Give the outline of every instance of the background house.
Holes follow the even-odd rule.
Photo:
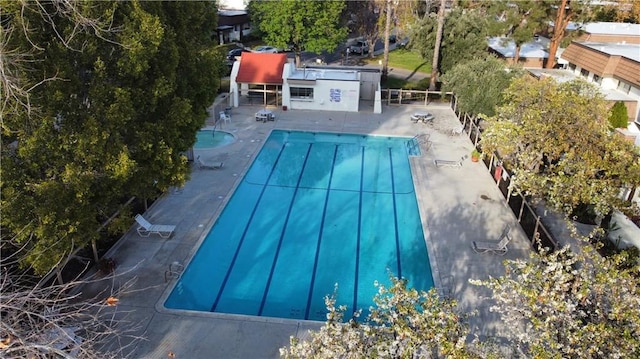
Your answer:
[[[619,43],[627,43],[640,44],[640,24],[621,23],[611,22],[595,22],[582,25],[571,23],[568,25],[567,30],[569,33],[573,31],[579,31],[574,41],[583,42],[596,42]]]
[[[534,40],[521,45],[518,64],[528,68],[543,68],[547,61],[548,55],[549,39],[538,35]],[[514,64],[514,58],[516,49],[515,42],[510,39],[502,37],[493,37],[488,40],[488,46],[489,52],[494,54],[505,61],[509,64]]]
[[[562,54],[562,58],[568,62],[568,70],[574,74],[598,85],[608,100],[613,101],[624,101],[629,115],[629,121],[640,125],[639,109],[640,95],[640,44],[632,44],[593,42],[581,42],[573,41]]]
[[[233,42],[242,42],[244,37],[248,36],[252,31],[248,13],[244,10],[218,10],[218,19],[217,36],[219,44],[223,44]]]

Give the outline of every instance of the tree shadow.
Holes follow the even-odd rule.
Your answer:
[[[428,65],[427,61],[425,61],[415,68],[412,71],[405,79],[408,80],[412,78],[418,71],[421,68],[426,65]]]

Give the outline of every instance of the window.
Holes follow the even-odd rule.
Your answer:
[[[569,69],[573,71],[574,73],[576,69],[576,65],[574,64],[569,64]]]
[[[599,75],[595,74],[593,76],[593,82],[594,82],[601,85],[602,83],[602,79]]]
[[[291,87],[290,88],[290,92],[291,98],[304,99],[313,99],[313,88],[312,88]]]
[[[580,75],[584,77],[585,78],[587,78],[589,74],[589,71],[583,68],[582,68],[580,72]]]
[[[617,88],[620,91],[628,94],[630,92],[631,86],[631,85],[623,81],[619,81]]]

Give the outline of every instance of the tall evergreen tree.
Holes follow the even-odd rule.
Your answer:
[[[629,123],[628,116],[628,111],[623,101],[617,101],[610,110],[609,117],[609,123],[611,127],[616,128],[627,128]]]
[[[518,67],[506,68],[504,61],[500,60],[493,56],[489,55],[485,58],[481,58],[458,64],[446,74],[442,77],[443,87],[443,91],[451,91],[455,93],[458,107],[462,112],[470,114],[474,116],[482,115],[487,116],[493,116],[497,107],[502,105],[504,100],[503,92],[507,89],[513,79],[524,74]]]
[[[547,27],[547,21],[548,21],[545,3],[537,0],[526,0],[513,2],[508,0],[501,0],[488,2],[488,13],[498,19],[495,23],[501,29],[500,35],[505,36],[505,39],[511,39],[515,44],[515,49],[513,59],[514,63],[518,63],[520,58],[520,52],[522,45],[534,39],[536,34]]]
[[[487,44],[486,39],[489,34],[489,23],[487,18],[479,11],[471,9],[456,8],[446,14],[439,57],[439,73],[444,74],[457,64],[486,55]],[[410,31],[411,47],[420,53],[421,57],[425,59],[433,59],[437,30],[437,16],[433,14],[417,21],[416,26]]]
[[[70,2],[78,14],[71,19],[58,9],[59,2],[40,1],[36,7],[27,2],[6,7],[11,11],[5,19],[5,27],[15,29],[6,46],[16,53],[25,54],[33,60],[16,72],[24,84],[41,83],[29,91],[29,107],[3,107],[2,164],[2,236],[30,249],[25,264],[30,265],[39,273],[46,273],[67,254],[97,238],[96,230],[129,196],[154,197],[171,186],[182,184],[187,179],[188,167],[183,153],[195,142],[195,133],[205,121],[207,108],[215,95],[217,58],[211,50],[211,35],[215,28],[216,10],[213,3],[193,2]],[[76,21],[81,15],[85,19],[98,19],[111,27],[103,33],[76,30],[89,25]]]

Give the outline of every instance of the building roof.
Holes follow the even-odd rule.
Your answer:
[[[218,30],[226,26],[243,25],[250,22],[249,16],[247,12],[243,10],[218,10]]]
[[[526,68],[527,71],[537,78],[549,77],[560,83],[566,82],[577,79],[584,79],[574,74],[571,70],[557,69],[542,69]],[[612,101],[637,101],[637,99],[629,95],[615,89],[603,89],[602,87],[598,87],[598,91],[604,96],[605,100]]]
[[[519,56],[522,58],[548,58],[548,52],[547,52],[549,41],[548,39],[540,36],[535,40],[521,45]],[[502,37],[494,37],[489,39],[488,46],[505,58],[511,58],[515,56],[515,43],[513,40]]]
[[[288,78],[296,80],[332,80],[355,81],[359,81],[358,72],[357,70],[341,69],[333,69],[311,68],[298,68],[294,69]]]
[[[597,22],[581,24],[570,22],[567,27],[567,30],[577,30],[579,29],[590,34],[610,35],[625,36],[640,36],[640,24],[636,24],[612,22]]]
[[[579,42],[573,41],[562,54],[562,58],[573,64],[602,77],[615,77],[616,79],[625,81],[633,86],[640,87],[640,44],[618,44],[586,42]]]
[[[257,53],[247,52],[242,54],[241,58],[236,82],[240,83],[263,84],[283,84],[282,76],[284,64],[287,62],[287,54]]]
[[[582,42],[583,45],[611,56],[620,56],[628,58],[637,62],[640,62],[640,45],[636,44],[622,44],[599,42]]]

